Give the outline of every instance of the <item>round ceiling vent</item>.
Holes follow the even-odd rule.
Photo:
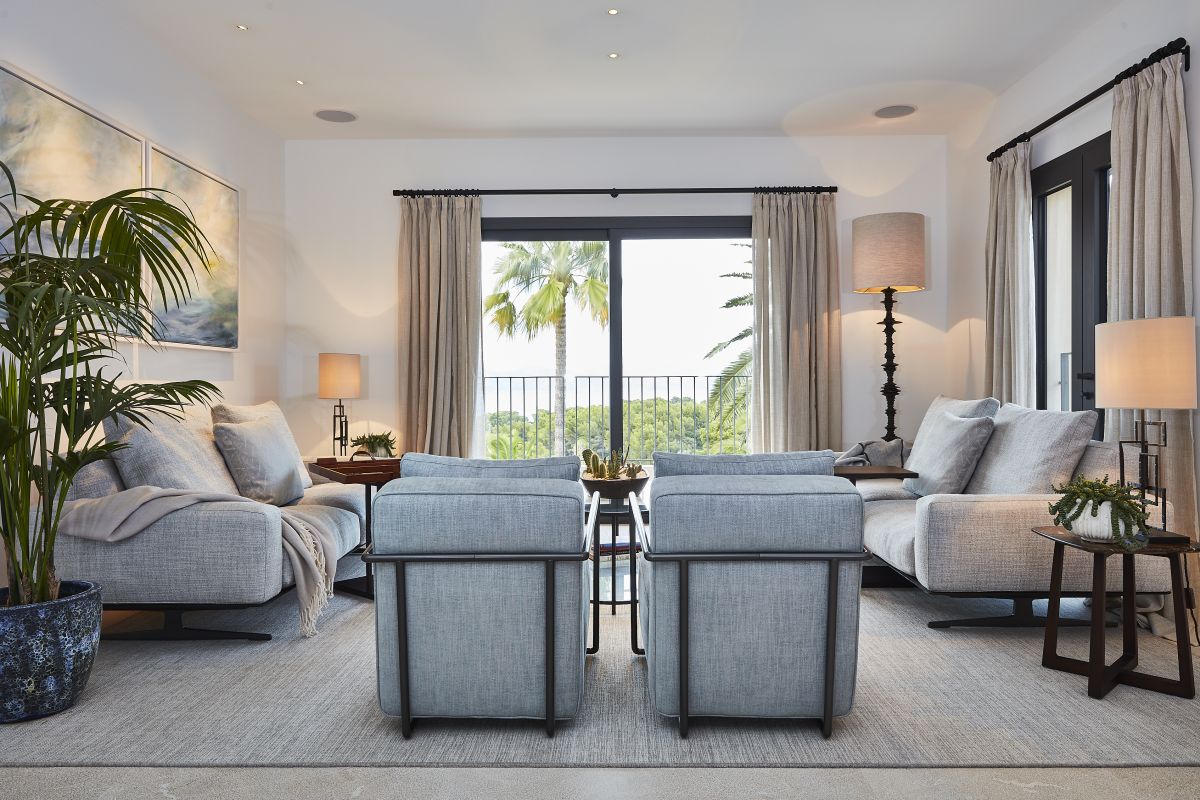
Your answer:
[[[907,105],[890,105],[879,109],[874,112],[875,117],[886,119],[891,119],[904,117],[913,114],[916,110],[915,106]]]
[[[356,121],[357,115],[348,111],[332,109],[323,109],[315,112],[316,117],[324,121],[338,123],[346,123]]]

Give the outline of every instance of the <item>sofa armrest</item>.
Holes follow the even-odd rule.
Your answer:
[[[261,503],[225,501],[196,504],[168,514],[136,535],[118,542],[100,542],[63,535],[56,538],[55,556],[59,577],[92,580],[102,584],[102,600],[107,604],[177,603],[182,604],[257,604],[265,601],[282,591],[282,532],[279,508]]]
[[[943,495],[927,495],[916,502],[915,565],[917,580],[928,590],[952,592],[992,592],[1047,591],[1054,543],[1031,532],[1031,528],[1054,524],[1048,507],[1058,499],[1058,495]],[[1091,558],[1085,553],[1068,547],[1064,564],[1064,591],[1090,590]],[[1144,591],[1161,591],[1162,558],[1138,557],[1139,588]],[[1120,587],[1120,570],[1113,568],[1108,573],[1110,591]],[[1168,505],[1169,518],[1173,516]]]

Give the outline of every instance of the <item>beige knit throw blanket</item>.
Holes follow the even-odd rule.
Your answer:
[[[116,542],[135,536],[170,513],[201,503],[218,502],[256,502],[241,496],[140,486],[99,498],[74,500],[66,502],[58,533],[101,542]],[[325,521],[302,506],[281,507],[283,549],[290,561],[295,579],[300,618],[300,629],[305,637],[315,636],[317,621],[332,595],[338,557],[336,536]]]

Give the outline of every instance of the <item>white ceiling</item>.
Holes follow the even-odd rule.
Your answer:
[[[186,3],[157,0],[111,0],[167,50],[210,78],[237,105],[287,138],[462,137],[468,136],[806,134],[893,132],[942,133],[1024,75],[1083,24],[1115,4],[1115,0],[559,0],[208,0]],[[871,112],[889,104],[915,104],[919,113],[905,119],[877,120]],[[319,121],[311,115],[319,108],[350,109],[360,121],[341,125]]]

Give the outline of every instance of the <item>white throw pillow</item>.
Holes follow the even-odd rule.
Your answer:
[[[213,425],[213,434],[241,495],[259,502],[280,506],[290,503],[303,495],[304,489],[295,457],[288,445],[291,440],[290,432],[280,420],[271,416],[238,424],[220,423]]]
[[[990,416],[959,417],[943,409],[925,416],[905,467],[918,473],[918,478],[905,478],[904,489],[921,496],[935,494],[959,494],[970,480],[993,431],[993,421]]]
[[[971,494],[1050,494],[1053,486],[1069,482],[1095,430],[1098,416],[1095,411],[1066,412],[1029,409],[1013,404],[1006,404],[996,413],[994,430],[965,492]]]
[[[294,454],[301,476],[302,485],[305,490],[313,485],[312,479],[304,463],[297,444],[280,407],[273,400],[255,405],[238,405],[218,404],[213,406],[211,412],[211,420],[214,425],[220,423],[230,423],[237,424],[265,418],[271,418],[277,420],[286,432],[287,445]]]

